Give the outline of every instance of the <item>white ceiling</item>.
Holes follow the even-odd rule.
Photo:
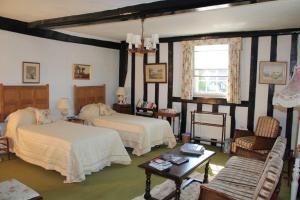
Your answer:
[[[145,24],[145,34],[149,35],[153,33],[158,33],[162,37],[166,37],[197,34],[223,32],[261,30],[266,30],[292,28],[300,28],[300,0],[278,0],[269,2],[232,7],[206,11],[201,11],[146,19]],[[150,0],[113,0],[109,1],[101,0],[63,0],[65,1],[53,0],[0,0],[0,15],[6,17],[28,22],[38,20],[99,11],[143,3],[154,2]],[[90,36],[94,38],[99,38],[117,41],[125,40],[127,32],[131,32],[137,34],[141,34],[141,24],[139,20],[102,24],[56,29],[58,31],[81,36]]]

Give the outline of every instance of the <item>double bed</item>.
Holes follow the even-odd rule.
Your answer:
[[[109,128],[118,131],[124,145],[127,147],[133,148],[133,154],[140,156],[151,151],[151,147],[158,145],[164,144],[168,146],[169,148],[173,148],[176,144],[176,140],[171,128],[170,124],[165,120],[138,116],[118,113],[117,112],[113,112],[107,115],[103,115],[95,116],[88,120],[95,126]],[[87,105],[98,104],[105,104],[105,85],[101,85],[97,86],[74,86],[74,108],[75,114],[79,114],[82,109]]]
[[[3,122],[6,117],[8,118],[6,134],[10,141],[11,145],[11,150],[15,152],[17,156],[26,161],[49,170],[57,170],[61,175],[66,176],[65,183],[79,182],[85,180],[85,175],[91,174],[92,172],[96,172],[113,163],[128,165],[132,162],[117,132],[111,129],[81,125],[60,120],[53,122],[42,124],[36,124],[36,110],[49,108],[49,89],[48,85],[44,86],[5,86],[0,83],[0,121]],[[33,108],[25,108],[27,107],[35,107]]]

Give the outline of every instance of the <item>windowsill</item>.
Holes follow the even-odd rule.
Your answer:
[[[226,96],[214,95],[194,95],[195,98],[212,99],[222,99],[226,100],[227,99]]]

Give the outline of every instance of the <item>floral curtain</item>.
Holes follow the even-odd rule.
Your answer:
[[[183,50],[183,73],[182,78],[181,99],[192,99],[193,95],[193,54],[194,46],[201,45],[226,44],[229,44],[229,63],[228,86],[228,90],[227,99],[228,103],[235,103],[237,104],[241,102],[240,97],[240,58],[241,42],[241,38],[225,38],[221,39],[207,39],[191,41],[186,41],[182,42]]]

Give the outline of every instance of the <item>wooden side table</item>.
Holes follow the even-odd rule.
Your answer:
[[[163,109],[159,110],[160,111],[154,113],[154,117],[157,118],[165,119],[170,118],[171,118],[171,119],[173,123],[172,122],[173,134],[175,130],[174,131],[175,118],[177,117],[179,118],[178,123],[178,137],[181,138],[180,127],[180,112],[168,112],[164,109]]]
[[[127,114],[131,114],[131,104],[120,104],[116,103],[114,104],[113,105],[113,110],[118,111],[116,112]]]
[[[8,158],[9,159],[10,159],[9,144],[9,139],[7,137],[3,136],[4,137],[0,137],[0,152],[5,152],[7,154]]]

